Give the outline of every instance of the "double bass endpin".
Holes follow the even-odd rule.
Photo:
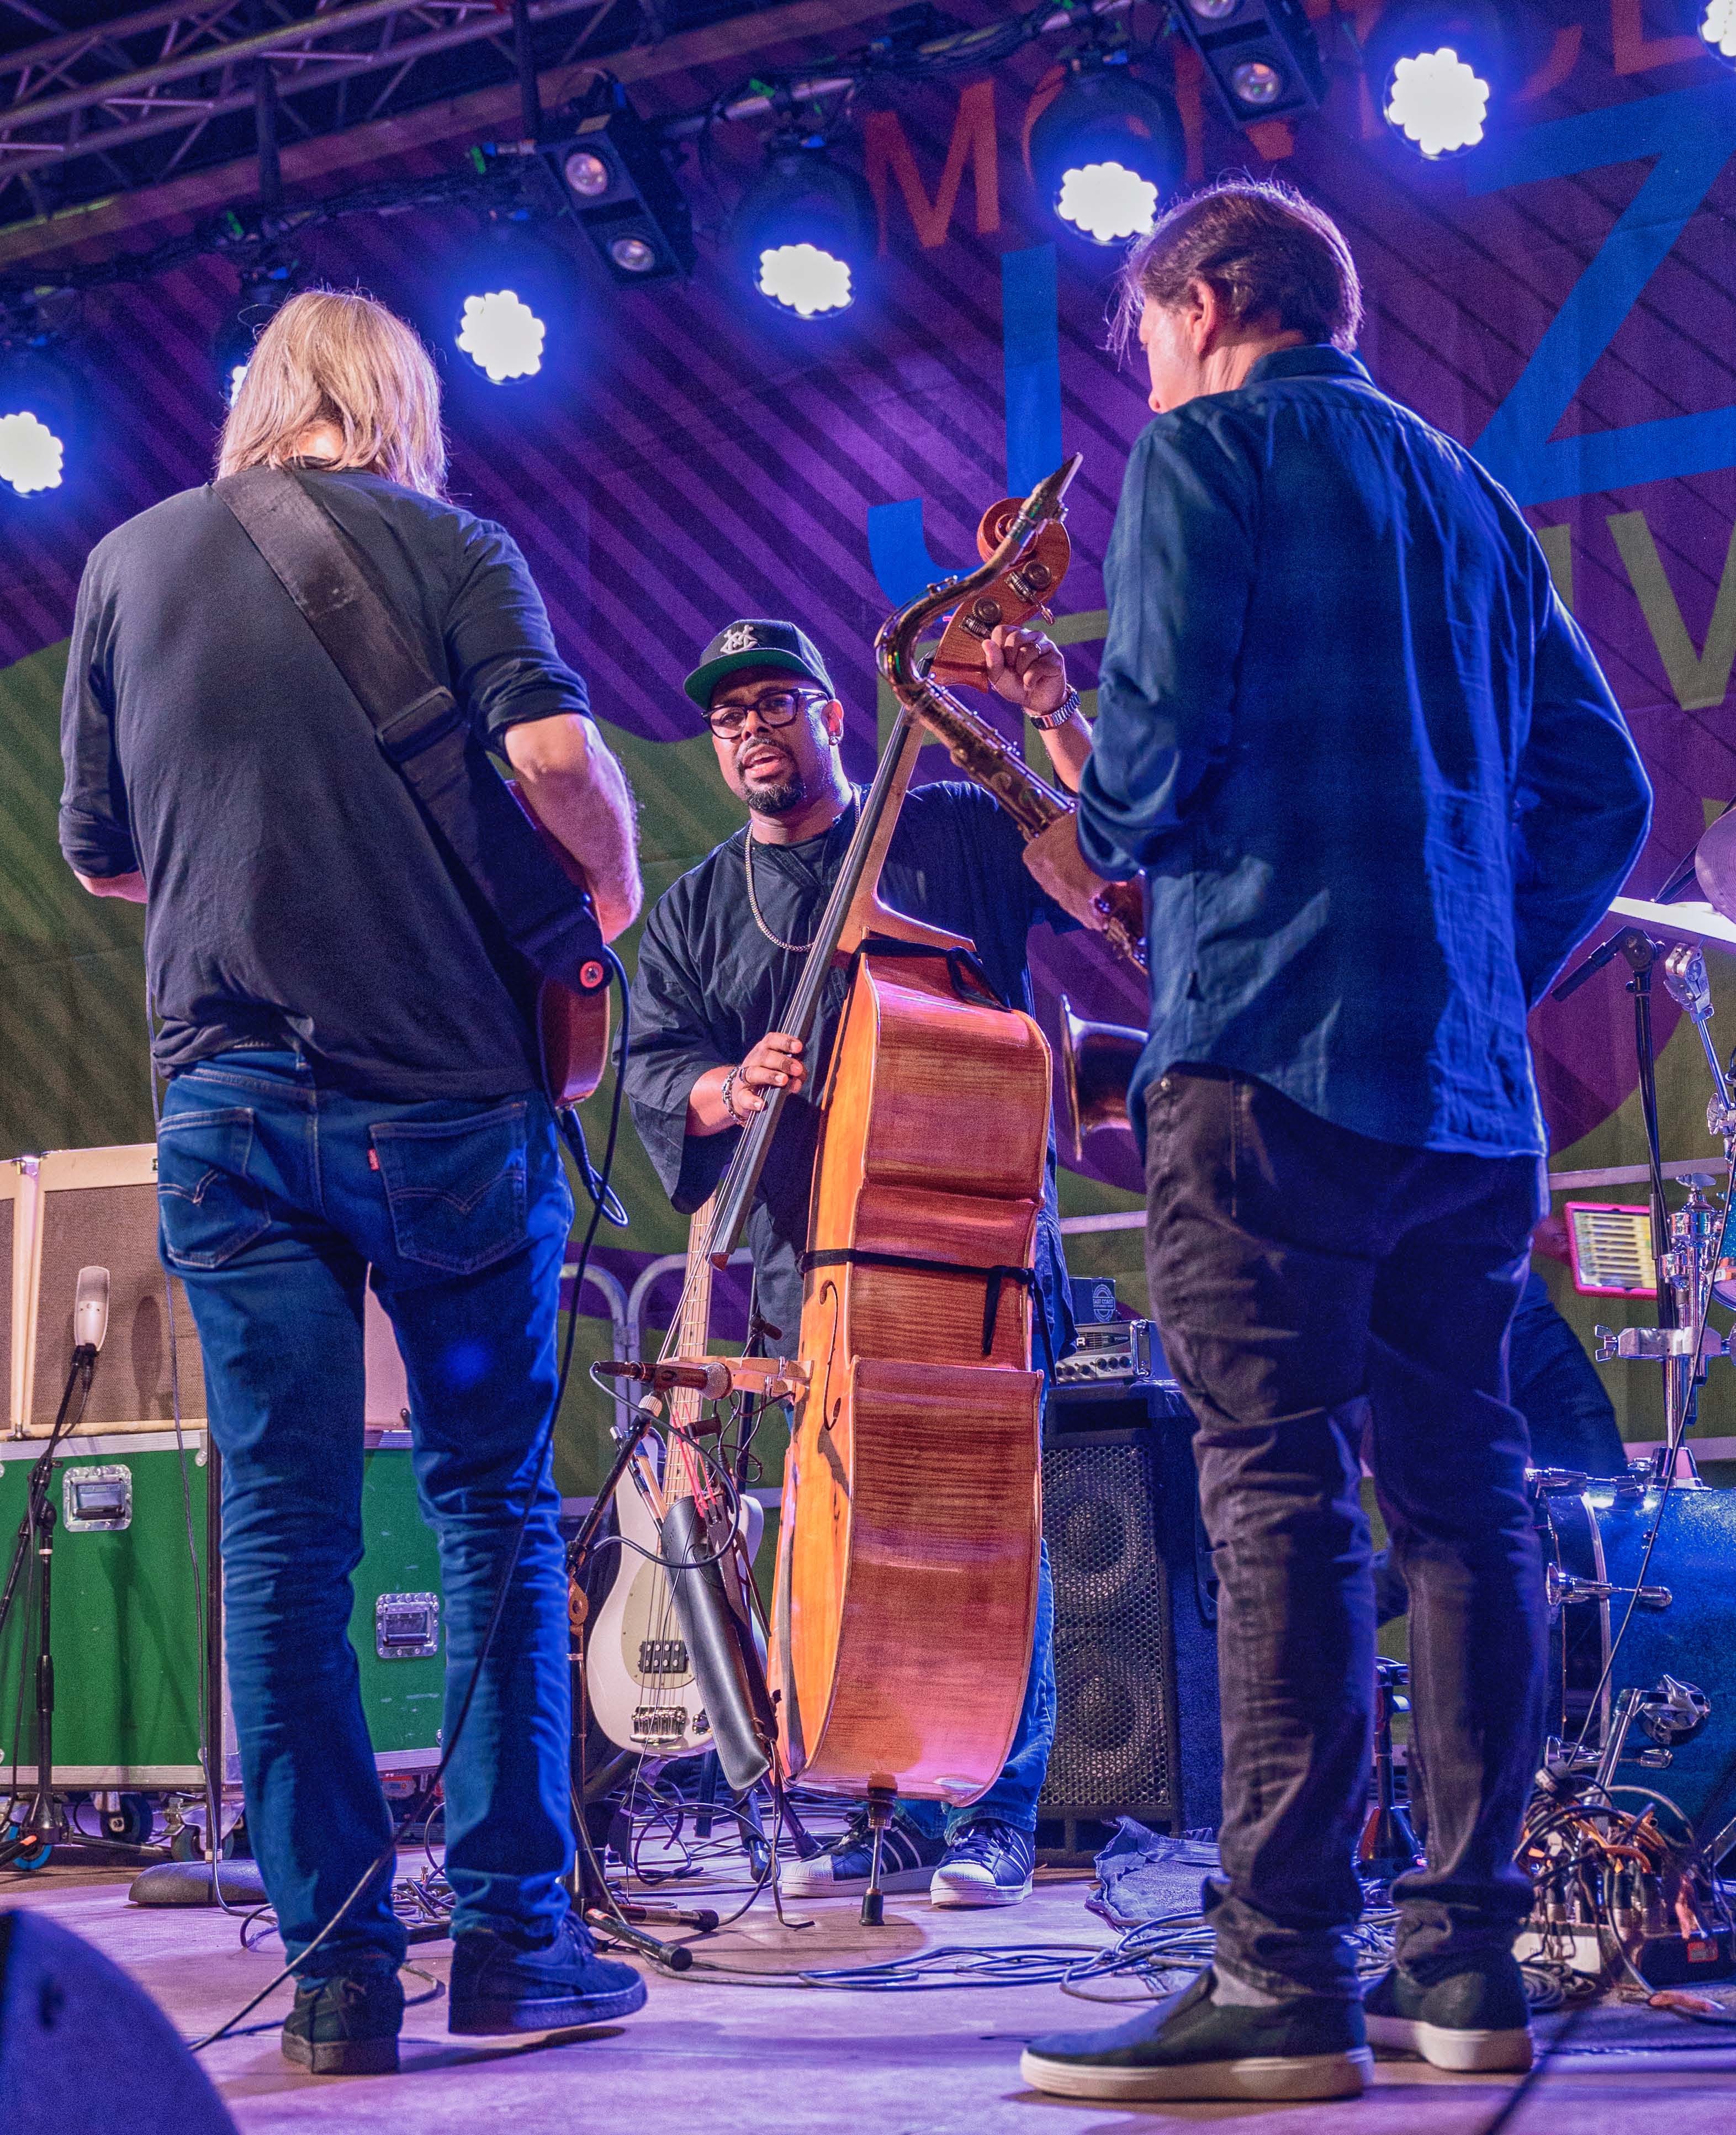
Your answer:
[[[868,1820],[872,1837],[870,1870],[868,1885],[863,1895],[860,1919],[863,1926],[883,1925],[883,1895],[881,1886],[884,1836],[891,1821],[897,1791],[892,1788],[871,1785],[867,1790]]]

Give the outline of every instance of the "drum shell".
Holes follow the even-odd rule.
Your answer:
[[[1546,1491],[1539,1498],[1539,1521],[1545,1556],[1562,1574],[1630,1589],[1639,1584],[1647,1535],[1658,1529],[1643,1583],[1669,1591],[1666,1607],[1629,1606],[1631,1595],[1619,1592],[1608,1601],[1564,1602],[1550,1610],[1550,1731],[1571,1743],[1581,1732],[1613,1642],[1618,1640],[1608,1688],[1585,1738],[1588,1746],[1600,1746],[1613,1702],[1627,1688],[1650,1689],[1667,1673],[1703,1691],[1711,1702],[1709,1718],[1694,1736],[1674,1744],[1670,1765],[1655,1771],[1633,1762],[1633,1752],[1655,1746],[1636,1724],[1613,1783],[1661,1793],[1697,1825],[1711,1808],[1714,1830],[1736,1818],[1736,1494],[1679,1484],[1666,1496],[1658,1489],[1618,1492],[1603,1484],[1582,1492]],[[1728,1769],[1733,1784],[1720,1789]]]

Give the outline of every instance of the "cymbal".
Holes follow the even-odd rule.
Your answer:
[[[1695,872],[1709,903],[1728,917],[1736,918],[1736,809],[1733,809],[1708,825],[1695,850]]]

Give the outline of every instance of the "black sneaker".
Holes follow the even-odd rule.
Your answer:
[[[317,2074],[355,2075],[396,2072],[399,2067],[399,2036],[404,2005],[404,1992],[395,1973],[377,1972],[355,1977],[340,1975],[297,1985],[294,2004],[283,2025],[280,2047],[284,2059]]]
[[[1207,1969],[1187,1992],[1121,2026],[1098,2031],[1049,2035],[1032,2041],[1022,2056],[1021,2074],[1027,2084],[1056,2095],[1115,2101],[1243,2099],[1305,2100],[1360,2096],[1372,2065],[1359,2004],[1310,1994],[1265,2007],[1221,2006],[1210,1998],[1214,1974]]]
[[[811,1858],[788,1862],[780,1873],[780,1891],[786,1896],[805,1898],[859,1894],[868,1885],[873,1840],[866,1810],[858,1813],[842,1834]],[[926,1890],[947,1849],[943,1839],[927,1836],[907,1823],[895,1812],[883,1841],[882,1889],[888,1893]]]
[[[448,2031],[466,2036],[509,2034],[583,2026],[624,2017],[640,2009],[647,1999],[645,1982],[629,1964],[598,1958],[588,1931],[569,1914],[549,1944],[530,1949],[488,1930],[471,1930],[457,1937],[450,1978]]]
[[[993,1818],[982,1818],[965,1825],[949,1844],[930,1884],[931,1900],[936,1906],[971,1908],[1012,1905],[1022,1901],[1032,1891],[1035,1842],[1032,1836]]]
[[[1529,2025],[1529,2003],[1520,1966],[1515,1958],[1502,1953],[1424,1986],[1395,1967],[1383,1975],[1364,1995],[1367,2036],[1373,2045],[1420,2056],[1435,2067],[1454,2071],[1523,2072],[1532,2065],[1532,2046]]]

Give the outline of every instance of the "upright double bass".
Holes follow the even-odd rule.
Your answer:
[[[851,971],[846,1005],[819,1097],[823,1123],[812,1198],[798,1357],[762,1365],[797,1391],[783,1494],[769,1665],[783,1771],[826,1792],[970,1803],[1003,1769],[1023,1701],[1034,1624],[1040,1537],[1040,1372],[1033,1368],[1034,1245],[1044,1185],[1051,1088],[1049,1049],[1034,1019],[996,999],[965,938],[891,911],[878,895],[880,873],[921,738],[923,691],[912,651],[923,626],[1015,569],[1061,510],[1076,459],[1037,486],[978,574],[934,591],[892,617],[877,642],[877,658],[900,704],[897,719],[783,1028],[810,1038],[828,974],[842,958]],[[718,1195],[709,1251],[721,1260],[739,1237],[781,1109],[780,1091],[747,1130]]]

